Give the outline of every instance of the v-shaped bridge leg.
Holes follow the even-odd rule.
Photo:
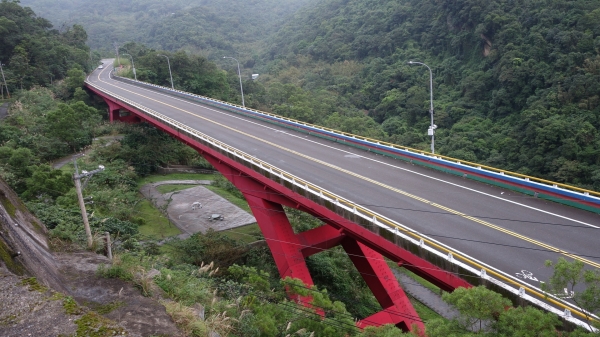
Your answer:
[[[284,211],[283,207],[279,204],[248,194],[244,194],[247,201],[254,215],[270,249],[282,279],[287,277],[296,278],[302,280],[305,285],[310,286],[314,285],[302,253],[303,246],[294,232]],[[308,305],[310,298],[296,298],[297,300],[302,301],[304,305]]]
[[[378,253],[361,243],[351,238],[347,237],[342,240],[342,246],[352,261],[382,307],[383,310],[358,322],[358,327],[363,328],[367,326],[378,326],[386,324],[393,324],[405,331],[411,331],[416,327],[419,331],[424,331],[424,325],[402,288],[381,254]]]

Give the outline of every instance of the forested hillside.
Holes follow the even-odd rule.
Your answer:
[[[170,1],[150,0],[139,0],[129,1],[107,0],[98,1],[86,0],[60,1],[48,0],[22,0],[23,4],[31,7],[41,15],[49,18],[59,26],[77,24],[84,26],[90,37],[89,44],[92,48],[109,51],[115,42],[122,44],[130,41],[141,42],[153,48],[175,51],[181,49],[199,53],[208,57],[216,53],[218,58],[224,53],[234,53],[236,57],[242,51],[237,48],[242,44],[251,44],[264,38],[282,24],[286,18],[298,8],[312,0],[254,0],[250,1],[238,0],[220,0],[216,1],[204,0],[174,0]],[[245,47],[246,55],[252,55]]]
[[[94,60],[98,61],[97,55],[92,55],[89,48],[86,44],[87,32],[79,25],[64,28],[62,32],[52,29],[52,24],[44,18],[38,16],[30,9],[19,6],[18,2],[1,1],[0,6],[0,62],[2,62],[9,91],[17,89],[27,89],[34,85],[47,85],[54,81],[64,79],[69,69],[87,70],[95,67]]]
[[[426,0],[323,0],[317,6],[301,10],[270,42],[270,46],[263,56],[272,60],[265,69],[274,76],[267,85],[272,94],[263,97],[264,102],[273,104],[274,111],[294,117],[372,136],[379,136],[404,145],[427,149],[429,140],[426,133],[429,122],[429,74],[425,67],[407,65],[408,60],[425,62],[433,69],[436,133],[436,148],[442,154],[560,181],[600,189],[600,55],[600,3],[596,1],[536,0],[503,1],[456,0],[450,1]],[[377,124],[363,118],[364,114],[370,116]]]

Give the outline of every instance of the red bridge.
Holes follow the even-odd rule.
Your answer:
[[[359,326],[394,324],[404,330],[423,329],[423,324],[388,265],[389,261],[413,272],[446,291],[483,284],[500,291],[518,301],[526,300],[539,307],[561,313],[566,309],[578,316],[579,310],[568,302],[552,297],[546,300],[537,283],[516,276],[523,270],[540,270],[545,260],[565,256],[578,259],[595,268],[600,267],[596,237],[589,233],[598,233],[596,213],[545,201],[537,196],[542,194],[554,199],[560,194],[533,186],[530,198],[511,191],[511,181],[501,188],[479,183],[486,175],[461,166],[441,163],[437,171],[426,168],[443,159],[436,157],[421,160],[422,154],[404,158],[378,143],[346,135],[332,136],[329,130],[278,118],[268,114],[173,90],[111,76],[111,66],[92,74],[86,83],[87,88],[104,99],[109,106],[110,121],[147,122],[194,148],[244,194],[272,253],[281,276],[301,279],[307,286],[313,283],[304,258],[339,245],[344,249],[381,305],[381,311],[360,321]],[[294,233],[282,206],[298,209],[324,221],[323,226],[301,233]],[[596,205],[588,191],[561,199],[594,211]],[[559,226],[547,226],[558,222],[581,227],[578,233]],[[548,277],[550,270],[543,270],[535,276],[541,280]],[[475,180],[463,179],[468,175]]]

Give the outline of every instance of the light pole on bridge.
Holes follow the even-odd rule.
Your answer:
[[[122,53],[122,55],[126,55],[130,56],[132,64],[134,77],[137,82],[137,77],[134,63],[133,59],[131,55],[127,53]]]
[[[430,76],[430,114],[431,122],[430,126],[428,130],[428,135],[432,136],[431,137],[431,153],[435,155],[434,144],[434,137],[435,129],[438,127],[434,124],[434,120],[433,113],[434,115],[433,100],[433,88],[432,75],[432,71],[430,67],[424,63],[420,62],[410,61],[407,63],[411,65],[415,64],[422,65],[428,68]]]
[[[157,54],[157,56],[161,57],[165,57],[167,59],[170,76],[170,79],[173,91],[174,89],[174,87],[172,75],[170,64],[170,62],[168,56],[160,54]]]
[[[245,109],[244,95],[243,91],[241,75],[239,61],[236,59],[232,57],[228,57],[224,56],[223,58],[225,59],[227,58],[234,59],[237,63],[239,80],[240,84],[240,87],[242,99],[242,104]]]

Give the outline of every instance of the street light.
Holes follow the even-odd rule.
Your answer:
[[[238,73],[240,85],[242,100],[242,104],[245,109],[245,107],[244,96],[243,91],[241,75],[240,69],[239,62],[238,60],[232,57],[224,57],[226,56],[222,57],[225,59],[227,58],[234,59],[237,63],[238,69]]]
[[[122,53],[121,55],[126,55],[130,56],[132,64],[134,76],[134,77],[137,82],[137,79],[135,67],[133,59],[131,55],[126,53]]]
[[[430,76],[430,110],[431,124],[428,130],[428,135],[432,136],[431,137],[431,153],[435,155],[434,146],[434,135],[435,131],[434,130],[438,127],[434,124],[434,120],[433,113],[434,115],[433,100],[433,89],[432,76],[432,72],[430,67],[424,63],[420,62],[410,61],[407,63],[411,65],[415,64],[422,65],[428,68]]]
[[[159,56],[161,56],[166,58],[168,62],[168,66],[170,75],[170,77],[172,88],[174,91],[174,87],[172,75],[170,64],[170,62],[168,56],[160,54],[156,55]]]

